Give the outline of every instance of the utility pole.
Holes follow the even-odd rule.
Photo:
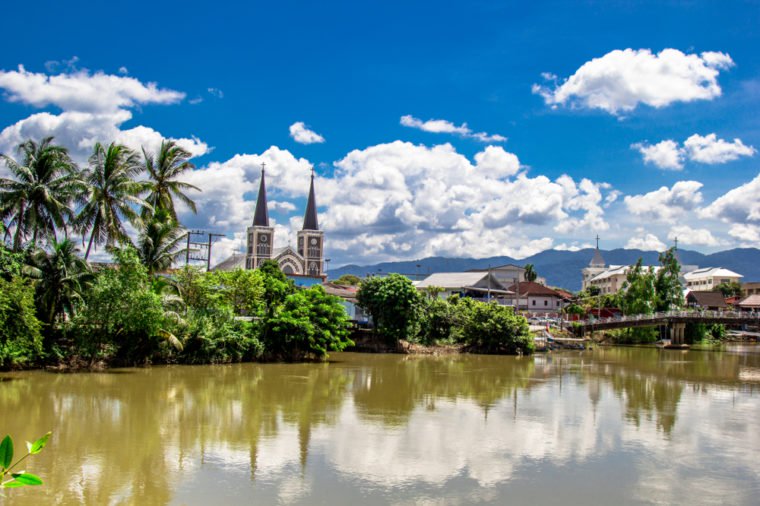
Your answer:
[[[210,270],[211,255],[212,249],[212,242],[215,237],[224,237],[224,234],[211,233],[207,233],[201,230],[188,230],[186,236],[187,237],[185,258],[187,266],[191,260],[201,261],[205,261],[207,266],[207,270]],[[193,240],[193,236],[199,236],[205,239],[196,240]]]

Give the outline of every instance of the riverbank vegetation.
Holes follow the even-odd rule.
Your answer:
[[[452,296],[445,300],[438,298],[438,290],[430,289],[424,294],[420,294],[408,278],[397,274],[392,274],[386,277],[370,277],[361,282],[357,295],[358,301],[372,316],[377,334],[388,342],[394,344],[400,340],[428,346],[440,344],[461,344],[465,351],[484,353],[530,354],[535,350],[527,321],[523,316],[515,314],[512,307]]]
[[[349,344],[347,318],[338,298],[327,295],[321,287],[297,289],[272,262],[255,271],[205,272],[189,267],[172,272],[171,265],[186,254],[182,247],[185,230],[177,220],[177,201],[195,213],[196,205],[186,192],[199,189],[181,180],[182,174],[193,169],[189,153],[172,141],[164,141],[156,153],[138,153],[122,145],[96,143],[86,168],[79,168],[64,149],[48,137],[39,142],[28,140],[18,145],[16,158],[0,154],[10,176],[0,179],[0,232],[4,239],[0,247],[0,368],[51,366],[78,367],[156,363],[211,363],[250,360],[286,360],[325,359],[329,350],[340,350]],[[113,262],[89,263],[90,254],[103,245]]]

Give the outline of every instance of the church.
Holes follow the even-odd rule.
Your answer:
[[[261,178],[252,226],[247,228],[247,244],[245,262],[245,269],[254,269],[260,266],[263,261],[272,259],[276,261],[283,272],[289,276],[305,276],[313,278],[324,277],[324,232],[319,229],[314,184],[314,171],[312,170],[308,199],[302,228],[297,234],[297,249],[293,249],[290,245],[277,251],[274,247],[274,227],[270,226],[266,192],[265,173],[265,168],[262,164]]]
[[[302,229],[297,234],[297,245],[295,249],[289,245],[278,249],[274,247],[274,227],[270,225],[267,200],[265,176],[265,165],[262,163],[261,178],[252,225],[247,228],[247,241],[245,253],[241,255],[235,254],[215,267],[214,270],[232,270],[236,268],[257,269],[265,260],[274,260],[288,277],[295,280],[297,284],[311,284],[315,282],[322,283],[325,279],[324,232],[319,229],[314,183],[314,172],[312,168],[310,187]]]

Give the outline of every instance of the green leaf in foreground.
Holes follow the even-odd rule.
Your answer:
[[[52,433],[49,432],[37,440],[33,443],[27,443],[29,454],[34,455],[39,453],[46,445]]]
[[[17,488],[25,486],[24,484],[14,480],[12,480],[7,482],[0,484],[0,488]]]
[[[0,444],[0,467],[4,470],[10,467],[14,452],[12,439],[7,434]]]
[[[13,473],[12,476],[15,480],[15,481],[20,483],[24,486],[35,486],[43,484],[42,480],[36,475],[29,473]]]

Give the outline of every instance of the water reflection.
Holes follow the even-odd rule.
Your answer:
[[[433,502],[445,497],[448,502],[622,503],[753,503],[752,493],[760,484],[760,466],[755,457],[760,445],[756,422],[759,416],[760,354],[741,349],[718,353],[618,348],[581,353],[562,353],[525,358],[478,356],[424,357],[336,354],[331,364],[289,364],[183,367],[125,370],[123,374],[49,374],[41,372],[3,374],[0,383],[0,428],[21,441],[54,430],[54,442],[27,468],[45,477],[46,487],[13,492],[0,499],[1,504],[209,504],[291,503],[372,504]]]

